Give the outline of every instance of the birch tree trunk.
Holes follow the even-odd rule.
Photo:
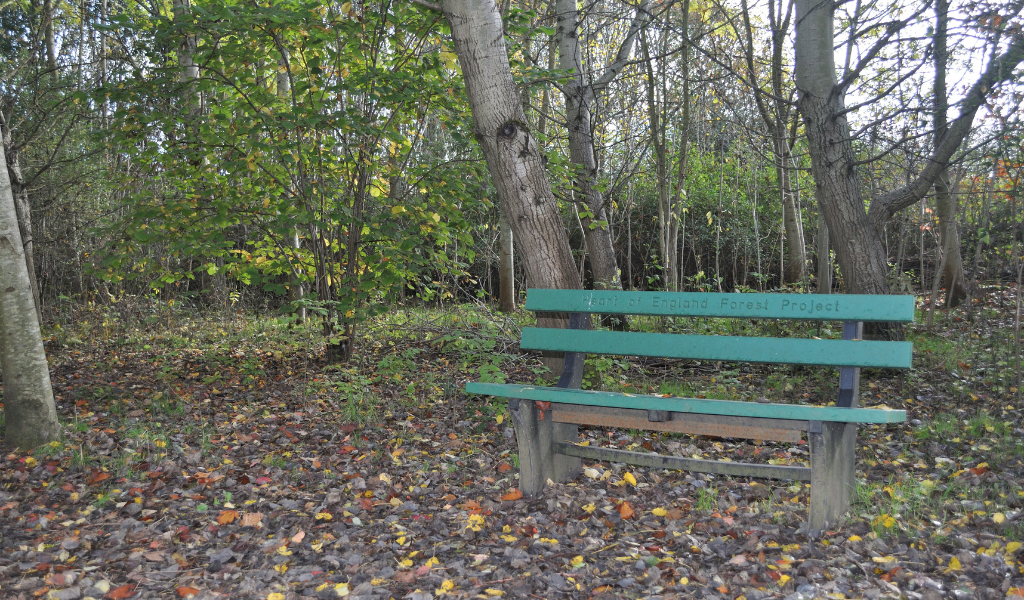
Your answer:
[[[441,7],[450,24],[455,50],[461,65],[477,138],[481,146],[501,204],[500,209],[507,218],[515,239],[520,243],[522,262],[528,286],[540,288],[581,289],[581,285],[555,198],[551,190],[537,145],[526,123],[519,91],[512,76],[503,35],[499,9],[494,3],[477,0],[443,0]],[[550,319],[539,319],[550,324]]]
[[[595,281],[594,289],[621,289],[621,279],[608,222],[609,218],[601,192],[596,188],[598,171],[594,148],[592,107],[597,92],[603,90],[615,78],[626,64],[639,29],[647,20],[647,1],[642,3],[614,60],[594,83],[585,82],[579,36],[582,25],[576,0],[555,0],[559,57],[559,67],[570,75],[563,87],[571,162],[576,166],[576,191],[590,213],[584,221],[585,235]]]
[[[514,312],[516,308],[516,298],[515,285],[513,233],[508,221],[503,213],[499,213],[499,265],[500,311],[508,313]]]
[[[33,232],[31,214],[31,207],[27,189],[20,165],[20,148],[15,146],[7,115],[0,115],[0,144],[4,145],[5,159],[2,164],[5,169],[14,203],[20,235],[23,246],[23,253],[31,288],[38,323],[42,323],[42,310],[41,295],[35,270]]]
[[[289,239],[293,254],[288,293],[290,303],[300,302],[304,297],[304,288],[303,283],[298,276],[301,267],[299,251],[301,247],[299,228],[294,226]],[[276,87],[278,97],[285,102],[289,102],[291,98],[291,87],[290,58],[288,50],[280,40],[276,39],[278,50],[278,62]],[[306,322],[306,311],[304,307],[299,307],[295,312],[296,318],[302,322]],[[301,182],[299,189],[305,189],[305,182]]]
[[[26,262],[25,252],[20,232],[10,178],[6,169],[0,169],[0,359],[2,366],[5,431],[5,442],[18,448],[31,449],[58,438],[59,428],[46,357]],[[7,163],[4,145],[0,143],[0,151],[4,156],[0,164]]]

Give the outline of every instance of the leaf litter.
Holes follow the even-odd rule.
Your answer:
[[[30,454],[8,451],[0,458],[0,595],[6,598],[343,598],[788,598],[1002,598],[1024,595],[1019,520],[1024,480],[1020,453],[987,452],[983,449],[1019,433],[1016,415],[1002,409],[995,393],[949,395],[954,377],[929,371],[908,401],[906,380],[874,377],[870,404],[905,405],[913,420],[904,427],[863,427],[859,436],[857,500],[845,524],[824,533],[804,530],[809,489],[803,485],[586,462],[578,480],[549,486],[539,498],[528,499],[516,488],[515,440],[502,406],[452,392],[479,373],[428,335],[401,347],[379,344],[361,368],[346,372],[379,401],[377,419],[359,422],[321,390],[338,369],[301,352],[285,353],[241,346],[210,355],[164,347],[146,351],[103,344],[50,348],[66,439]],[[580,443],[707,458],[784,463],[806,462],[806,447],[583,428]],[[952,427],[935,416],[965,403],[991,418]],[[501,365],[510,380],[533,381],[538,359],[522,355]],[[381,371],[394,356],[414,357],[404,369]],[[344,403],[367,398],[348,386]]]

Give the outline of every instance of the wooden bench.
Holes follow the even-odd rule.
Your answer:
[[[524,328],[520,348],[565,353],[564,368],[556,387],[468,382],[467,393],[507,397],[518,443],[521,492],[533,498],[542,491],[549,479],[558,483],[575,477],[581,472],[581,459],[610,461],[659,468],[812,482],[808,529],[821,530],[847,512],[855,483],[856,428],[859,423],[886,424],[906,421],[906,411],[857,408],[860,367],[910,368],[912,349],[910,342],[868,341],[861,339],[864,321],[912,322],[914,314],[913,296],[680,293],[529,289],[525,308],[539,312],[569,313],[569,329]],[[832,366],[839,367],[839,391],[833,407],[688,398],[582,390],[583,364],[587,353],[716,361]],[[810,467],[704,460],[577,445],[579,425],[655,430],[689,434],[801,443],[806,435],[810,453]],[[772,338],[590,330],[590,314],[616,314],[685,317],[843,321],[843,339]]]

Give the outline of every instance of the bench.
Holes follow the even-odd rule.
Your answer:
[[[520,348],[564,353],[564,367],[556,387],[470,382],[465,387],[467,393],[508,398],[517,440],[520,466],[520,491],[532,498],[541,492],[548,481],[564,482],[581,473],[582,459],[625,463],[655,468],[811,482],[808,530],[822,530],[847,512],[855,483],[856,425],[905,422],[906,411],[858,408],[860,368],[910,368],[913,345],[908,342],[862,340],[864,321],[913,322],[914,308],[913,296],[704,293],[680,293],[529,289],[525,308],[540,313],[569,313],[569,329],[523,328]],[[581,390],[584,361],[587,353],[715,361],[831,366],[839,368],[839,390],[833,406],[748,402]],[[806,435],[810,456],[810,467],[706,460],[577,445],[579,425],[651,430],[710,436],[802,443]],[[819,320],[843,322],[843,340],[697,335],[591,330],[590,314],[613,314],[744,319]]]

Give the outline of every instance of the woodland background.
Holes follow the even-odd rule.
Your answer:
[[[1024,595],[1024,408],[1020,361],[1023,2],[609,1],[403,2],[12,0],[0,5],[0,129],[10,195],[0,170],[0,326],[6,451],[0,463],[0,595],[21,598],[229,597],[233,598],[704,597],[1004,598]],[[539,499],[524,499],[516,488],[517,454],[505,404],[462,394],[465,380],[551,382],[541,357],[518,349],[519,331],[537,319],[516,307],[527,286],[693,291],[915,294],[920,311],[915,325],[877,333],[914,342],[914,367],[905,373],[865,372],[861,403],[908,410],[907,424],[859,429],[856,503],[843,524],[812,538],[805,529],[806,487],[594,463],[578,481],[550,486]],[[835,369],[590,357],[585,388],[760,401],[826,403],[838,393]],[[581,442],[713,459],[806,465],[804,446],[584,428]],[[638,319],[606,325],[654,331],[737,333],[720,319]],[[749,322],[744,334],[838,337],[836,324]]]

